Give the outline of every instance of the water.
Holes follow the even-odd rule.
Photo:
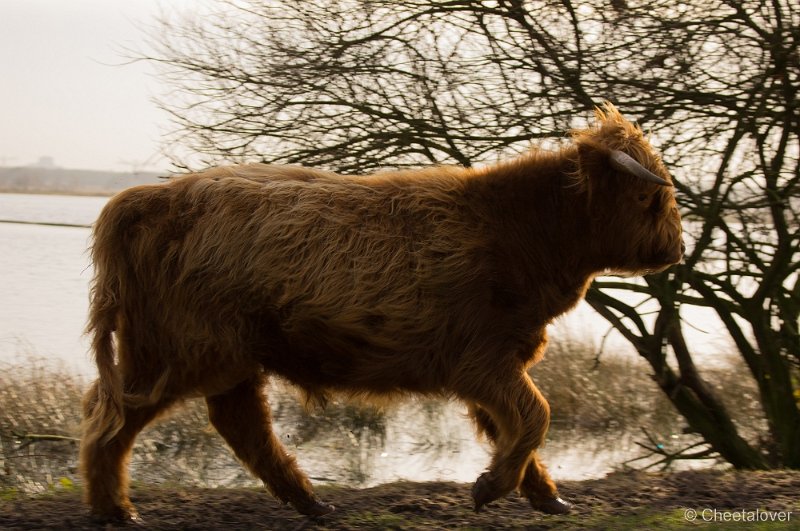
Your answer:
[[[400,480],[421,481],[441,480],[463,482],[473,482],[490,462],[490,445],[476,439],[474,430],[462,405],[455,402],[424,400],[410,400],[394,406],[375,422],[367,426],[353,423],[353,412],[337,415],[332,419],[310,418],[293,408],[281,409],[274,417],[273,428],[289,451],[296,456],[300,467],[308,473],[313,482],[366,487]],[[602,433],[589,437],[577,430],[551,429],[546,444],[539,454],[555,480],[578,480],[602,477],[639,452],[635,442],[640,436],[628,432]],[[217,487],[255,486],[259,484],[224,450],[220,451],[228,457],[206,462],[197,455],[218,455],[214,449],[200,444],[188,450],[182,447],[189,470],[162,463],[170,460],[169,450],[154,458],[142,460],[135,453],[132,465],[132,476],[154,481],[168,479],[197,485]],[[163,466],[157,471],[158,477],[151,477],[153,465],[159,463]]]
[[[90,378],[94,378],[95,370],[88,353],[88,340],[83,334],[88,305],[88,287],[92,273],[87,250],[91,230],[84,228],[0,223],[0,362],[23,363],[27,356],[44,357],[65,370]],[[400,479],[473,481],[489,462],[487,448],[474,440],[474,431],[461,404],[440,402],[437,406],[413,401],[390,410],[378,430],[344,429],[341,423],[334,423],[336,429],[310,439],[300,434],[296,415],[275,416],[276,430],[299,457],[311,476],[319,479],[370,485]],[[610,432],[602,436],[567,430],[552,429],[541,454],[555,479],[582,479],[602,476],[637,454],[636,434]],[[108,198],[46,195],[0,194],[0,219],[90,225],[96,218]],[[576,329],[583,335],[598,337],[609,328],[584,305],[568,317],[560,320],[555,330]]]
[[[46,358],[72,371],[85,375],[94,374],[87,351],[88,342],[83,333],[88,305],[88,284],[91,277],[91,270],[87,249],[90,233],[88,228],[62,227],[0,223],[0,361],[17,361],[31,355]],[[90,225],[108,199],[104,197],[82,197],[47,195],[0,194],[0,219],[78,224]]]

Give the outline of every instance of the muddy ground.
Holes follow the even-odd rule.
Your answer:
[[[548,516],[532,511],[526,500],[513,495],[492,504],[478,515],[471,510],[470,485],[445,482],[410,483],[400,482],[364,489],[322,487],[317,490],[323,499],[336,505],[334,514],[315,520],[300,516],[259,489],[209,489],[134,485],[131,498],[137,506],[145,529],[320,529],[439,529],[444,528],[611,529],[680,528],[703,525],[703,517],[713,518],[714,510],[720,515],[727,512],[729,524],[713,523],[714,529],[800,529],[800,471],[743,472],[692,471],[671,474],[617,473],[602,479],[577,482],[564,481],[560,483],[561,494],[576,504],[573,513],[567,516]],[[0,502],[0,529],[96,529],[131,528],[135,526],[102,525],[89,519],[77,488],[33,497],[20,495],[11,491],[3,492]],[[789,520],[777,525],[733,522],[733,511],[779,511],[777,518],[791,510]],[[697,510],[697,521],[691,522],[685,518],[687,509]]]

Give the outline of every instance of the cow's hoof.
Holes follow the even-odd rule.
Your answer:
[[[567,514],[571,511],[573,504],[559,497],[547,498],[532,500],[530,500],[531,506],[535,509],[547,514],[556,515],[562,515]]]
[[[498,493],[498,489],[494,483],[489,472],[483,472],[477,479],[471,490],[471,495],[473,499],[475,513],[480,512],[485,505],[501,497],[503,493]]]
[[[94,510],[91,514],[91,519],[98,523],[124,523],[139,526],[144,525],[144,522],[138,513],[131,505],[127,507],[115,507],[111,509],[100,511]]]
[[[301,514],[312,517],[320,517],[329,514],[335,510],[335,506],[323,502],[316,498],[300,503],[293,503],[296,510]]]

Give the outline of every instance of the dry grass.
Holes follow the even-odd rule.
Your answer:
[[[594,432],[610,429],[632,430],[641,427],[662,426],[670,429],[679,423],[679,417],[649,376],[649,371],[644,362],[634,358],[609,355],[605,355],[598,359],[596,351],[585,343],[567,337],[551,339],[545,359],[532,369],[532,377],[552,406],[553,424]]]
[[[29,359],[24,365],[0,366],[0,493],[14,489],[27,492],[68,489],[77,481],[77,441],[80,431],[80,401],[88,382],[47,365],[44,361]],[[554,417],[551,430],[570,430],[590,437],[617,436],[620,432],[633,433],[644,427],[657,434],[681,433],[682,421],[650,379],[648,369],[641,360],[607,356],[597,365],[594,350],[579,342],[561,340],[552,342],[545,361],[534,369],[533,377],[551,403]],[[193,400],[149,427],[139,436],[131,462],[131,474],[139,481],[200,486],[235,486],[252,483],[252,479],[236,461],[225,444],[209,425],[204,402]],[[315,440],[350,438],[352,447],[381,446],[386,437],[387,413],[345,405],[334,405],[312,415],[306,414],[291,394],[286,392],[270,392],[276,422],[291,427],[293,440],[284,441],[289,445],[313,445]],[[741,367],[705,373],[737,414],[745,433],[752,436],[763,430],[756,393]],[[431,400],[430,407],[420,407],[421,414],[441,415],[443,410]],[[407,419],[411,422],[434,422],[429,419]]]
[[[532,370],[532,377],[552,405],[554,422],[573,428],[590,431],[601,431],[607,428],[671,430],[682,424],[682,420],[652,378],[652,368],[640,357],[604,354],[598,358],[596,349],[584,342],[568,337],[551,339],[545,359]],[[766,429],[755,383],[740,357],[731,355],[724,364],[705,368],[698,362],[702,374],[718,394],[746,436],[752,436]]]
[[[54,372],[44,361],[31,358],[25,366],[0,366],[0,464],[0,488],[15,488],[28,492],[35,492],[57,487],[70,485],[76,473],[76,460],[80,421],[80,401],[85,382],[64,372]],[[40,437],[45,435],[54,437],[50,439]]]

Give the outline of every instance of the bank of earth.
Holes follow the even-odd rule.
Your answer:
[[[80,488],[71,488],[35,496],[22,495],[12,489],[0,492],[0,529],[90,529],[131,528],[183,530],[218,529],[440,529],[444,528],[497,529],[507,528],[546,529],[679,529],[704,526],[706,521],[716,529],[742,529],[742,519],[759,519],[760,523],[746,522],[747,529],[800,529],[800,471],[739,472],[706,470],[667,474],[619,473],[595,480],[559,482],[561,493],[576,505],[571,515],[549,516],[531,510],[526,500],[513,494],[492,504],[483,512],[476,514],[471,509],[470,485],[447,482],[398,482],[365,489],[324,486],[318,489],[319,496],[338,507],[331,515],[315,520],[300,516],[259,489],[209,489],[159,485],[133,485],[131,497],[142,517],[142,526],[103,525],[91,519],[81,501]]]

